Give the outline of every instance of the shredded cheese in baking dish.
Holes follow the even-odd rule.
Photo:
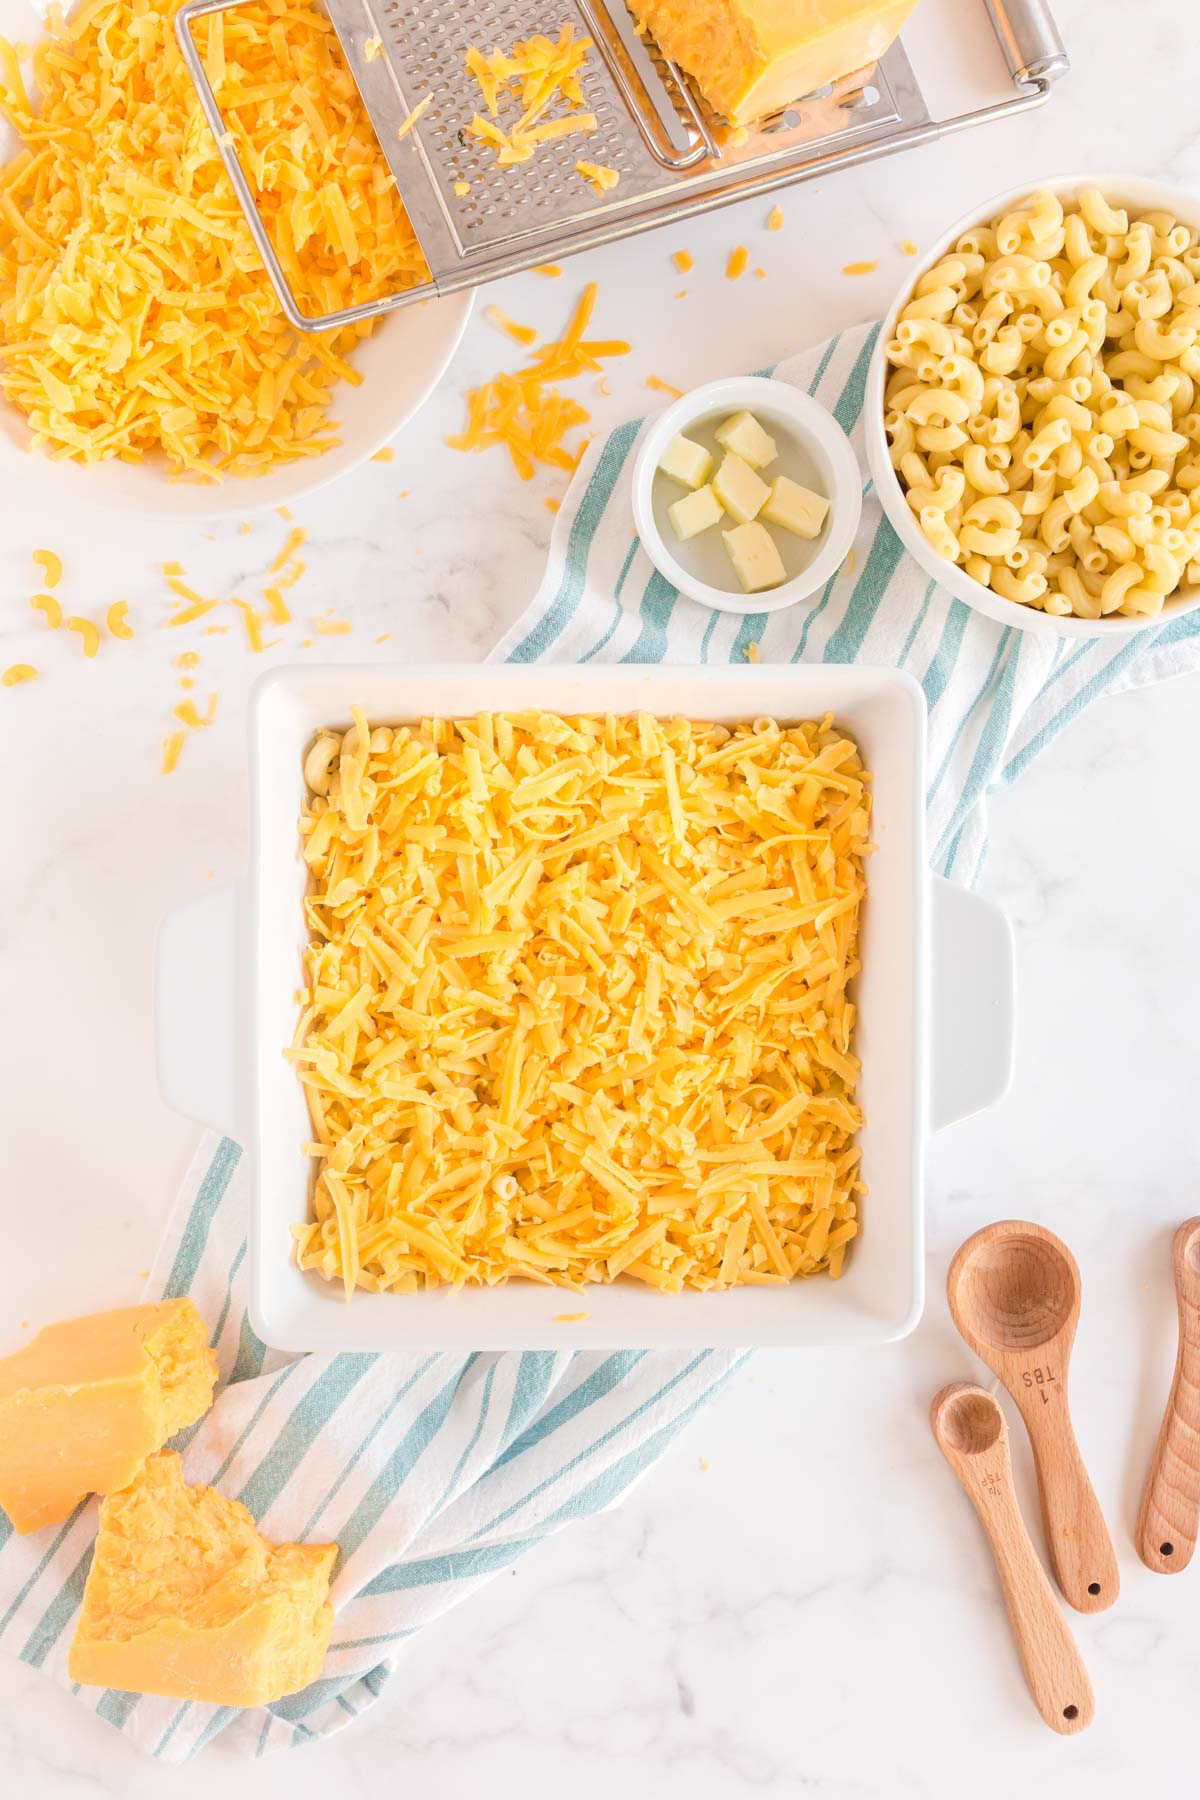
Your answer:
[[[290,1052],[309,1100],[316,1174],[312,1219],[293,1228],[299,1264],[354,1292],[531,1280],[580,1288],[625,1277],[664,1291],[778,1282],[840,1268],[858,1224],[859,1157],[852,999],[871,812],[869,779],[855,745],[829,719],[785,728],[767,717],[729,729],[679,718],[558,717],[533,711],[372,729],[358,710],[348,733],[322,732],[304,759],[308,796],[299,828],[310,878],[302,1010]]]
[[[327,413],[334,383],[362,379],[344,358],[371,326],[305,337],[291,331],[270,286],[176,44],[173,22],[179,0],[86,0],[69,24],[50,6],[51,39],[34,54],[37,102],[27,92],[15,53],[0,39],[0,106],[25,146],[0,172],[0,390],[28,419],[35,445],[82,462],[164,453],[170,471],[217,481],[226,472],[247,475],[324,451],[339,440]],[[329,21],[307,4],[260,0],[254,5],[201,20],[195,26],[210,80],[294,293],[309,311],[328,311],[426,281],[427,267]]]

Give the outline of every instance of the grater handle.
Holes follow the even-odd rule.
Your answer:
[[[1070,61],[1047,0],[985,0],[988,12],[1014,82],[1018,86],[1041,81],[1053,81],[1069,71]]]
[[[213,133],[221,159],[235,191],[253,239],[286,318],[296,331],[308,334],[336,330],[377,317],[437,292],[434,282],[330,313],[309,315],[302,311],[271,242],[232,136],[227,127],[206,72],[191,27],[196,19],[247,4],[249,0],[187,0],[175,17],[175,31],[182,57],[195,87],[203,113]]]

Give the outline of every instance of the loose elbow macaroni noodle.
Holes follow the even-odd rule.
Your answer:
[[[965,234],[939,264],[921,277],[886,349],[893,370],[885,388],[885,423],[892,463],[923,533],[937,552],[1004,598],[1054,614],[1154,616],[1182,584],[1200,580],[1200,234],[1161,211],[1134,218],[1089,188],[1068,209],[1049,191],[1039,191],[998,220]]]

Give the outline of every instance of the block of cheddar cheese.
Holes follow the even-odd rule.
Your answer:
[[[190,1300],[179,1299],[101,1313],[44,1327],[27,1346],[0,1361],[0,1504],[20,1534],[66,1518],[82,1498],[94,1492],[105,1493],[129,1483],[144,1461],[178,1431],[197,1420],[210,1406],[218,1367],[203,1322]]]
[[[267,1704],[302,1689],[318,1676],[328,1647],[334,1617],[327,1598],[337,1545],[270,1544],[259,1534],[247,1508],[209,1488],[186,1485],[177,1453],[165,1450],[149,1458],[130,1485],[102,1501],[94,1559],[86,1582],[80,1619],[69,1655],[69,1677],[80,1683],[238,1708]]]
[[[692,76],[715,113],[737,126],[782,110],[807,94],[877,60],[898,34],[917,0],[630,0],[630,9],[666,55]]]

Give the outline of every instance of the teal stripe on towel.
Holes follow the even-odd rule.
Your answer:
[[[227,1137],[222,1138],[209,1169],[198,1191],[169,1275],[163,1289],[163,1299],[178,1298],[188,1293],[202,1257],[212,1221],[242,1154],[241,1147]]]

